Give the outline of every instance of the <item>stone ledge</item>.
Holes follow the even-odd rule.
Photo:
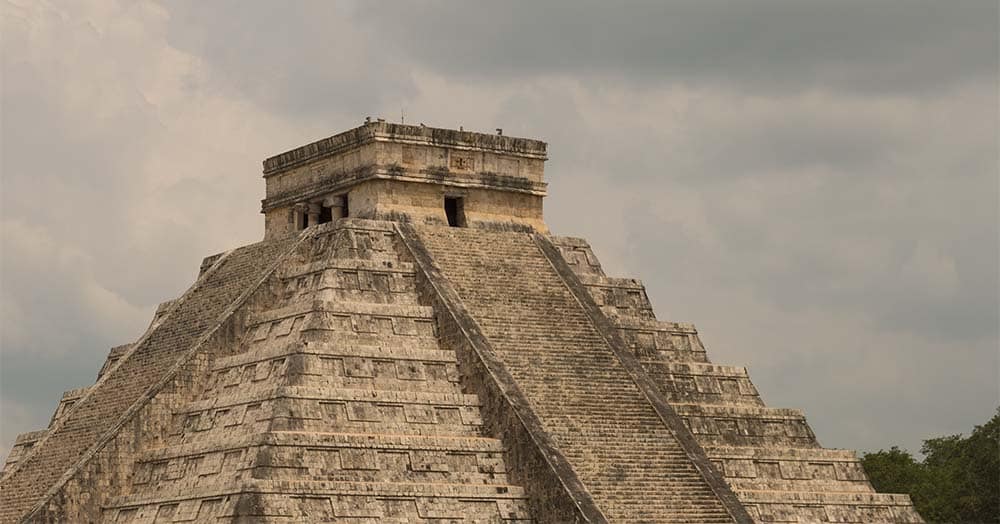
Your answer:
[[[818,448],[769,448],[734,446],[717,446],[705,445],[705,451],[714,458],[731,459],[789,460],[802,461],[855,462],[859,460],[854,451],[850,450]]]
[[[685,404],[676,403],[671,404],[678,414],[685,417],[692,416],[736,418],[749,418],[769,420],[805,420],[805,415],[801,410],[792,408],[778,408],[743,406],[720,406],[696,404]]]
[[[137,458],[137,462],[150,462],[262,446],[325,448],[353,448],[415,451],[503,452],[504,448],[498,439],[481,437],[398,434],[340,433],[280,431],[247,435],[225,436],[209,441],[203,441],[147,450]]]
[[[333,258],[300,265],[281,273],[280,277],[284,279],[291,279],[327,270],[366,271],[382,273],[392,273],[413,274],[415,270],[412,264],[403,262],[393,264],[386,261],[362,259]]]
[[[667,373],[681,375],[719,377],[733,377],[750,379],[747,368],[743,367],[697,362],[684,362],[668,361],[652,359],[639,359],[644,366],[654,366],[661,369]]]
[[[180,414],[201,412],[235,405],[248,404],[282,399],[305,400],[315,400],[323,402],[364,402],[382,404],[416,404],[442,406],[474,407],[480,405],[477,395],[428,392],[396,391],[374,391],[366,389],[340,389],[333,391],[322,388],[295,386],[265,386],[256,391],[247,392],[245,388],[237,394],[219,396],[213,399],[196,401],[190,403],[175,413]]]
[[[791,504],[796,503],[842,505],[856,505],[860,504],[871,505],[913,506],[910,497],[902,494],[838,492],[775,491],[771,490],[737,490],[736,492],[740,499],[749,503],[770,503]]]
[[[365,144],[377,141],[389,141],[402,143],[449,147],[455,149],[491,152],[547,160],[546,143],[538,140],[499,135],[421,126],[390,123],[378,121],[367,123],[361,126],[305,145],[263,160],[263,170],[266,177],[321,158],[334,155]]]
[[[268,311],[264,313],[255,314],[246,324],[251,327],[265,323],[273,322],[295,317],[304,316],[317,313],[341,313],[345,315],[365,315],[379,317],[410,318],[427,320],[433,318],[433,309],[427,306],[373,303],[367,302],[353,302],[312,300],[306,305],[298,304]]]
[[[424,497],[438,499],[522,499],[526,498],[522,488],[514,485],[481,485],[438,483],[421,484],[376,482],[298,481],[272,480],[234,480],[230,485],[205,489],[197,495],[181,494],[144,498],[120,497],[111,501],[107,508],[124,508],[210,498],[224,497],[228,495],[265,494],[307,496],[339,495],[343,496],[388,497]]]
[[[446,170],[430,172],[422,171],[418,172],[401,169],[384,169],[368,167],[338,176],[333,180],[324,180],[265,198],[261,202],[261,211],[265,213],[279,207],[291,205],[320,195],[337,192],[362,183],[374,180],[385,180],[446,186],[469,189],[491,189],[546,197],[548,184],[544,182],[535,182],[524,178],[497,174],[490,172],[481,172],[473,174],[457,174]]]
[[[417,349],[362,345],[329,343],[323,342],[308,342],[301,346],[295,345],[248,352],[220,358],[214,362],[211,371],[215,372],[271,360],[299,355],[307,356],[364,358],[381,360],[430,362],[455,364],[454,352],[447,350]]]

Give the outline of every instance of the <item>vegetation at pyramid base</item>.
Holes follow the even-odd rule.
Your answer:
[[[929,522],[969,522],[1000,523],[1000,407],[991,419],[983,426],[976,426],[969,436],[953,435],[925,440],[921,449],[926,458],[918,462],[910,453],[895,446],[887,450],[863,454],[862,462],[874,487],[880,492],[909,493],[918,512]]]

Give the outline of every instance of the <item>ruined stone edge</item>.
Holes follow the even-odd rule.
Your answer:
[[[537,246],[561,279],[583,308],[595,329],[607,343],[635,384],[666,425],[674,434],[692,463],[736,522],[743,523],[750,523],[754,521],[721,475],[708,458],[706,454],[682,420],[660,393],[658,388],[635,357],[628,350],[614,327],[597,305],[585,287],[548,238],[535,232],[532,236]]]
[[[66,471],[26,514],[18,522],[29,522],[34,515],[43,509],[48,502],[69,481],[109,442],[115,438],[121,428],[148,402],[164,387],[170,382],[188,360],[194,356],[211,337],[273,273],[288,254],[293,252],[304,240],[313,235],[311,231],[302,233],[296,241],[283,253],[277,256],[274,262],[255,283],[250,286],[227,307],[212,326],[207,329],[180,357],[161,379],[154,384],[125,411],[116,423],[109,428],[81,457],[76,464]],[[209,278],[235,250],[231,250],[219,257],[208,270],[203,272],[192,286],[178,299],[172,304],[170,314]],[[144,341],[156,331],[155,328],[134,344],[130,351],[120,359],[116,366],[120,365],[138,349]],[[87,394],[89,395],[98,389],[96,383]],[[105,377],[111,376],[110,371]]]
[[[413,256],[416,265],[426,278],[451,316],[464,334],[482,364],[499,389],[505,401],[518,419],[545,461],[586,522],[601,523],[609,522],[568,461],[544,430],[540,421],[531,407],[527,398],[496,354],[491,344],[482,333],[474,318],[466,308],[457,292],[451,284],[441,273],[433,258],[416,231],[410,224],[396,222],[395,226],[403,243]]]

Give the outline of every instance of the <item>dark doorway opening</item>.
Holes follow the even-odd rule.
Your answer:
[[[320,212],[318,222],[321,224],[332,222],[333,218],[332,207],[322,206]]]
[[[342,197],[343,199],[342,204],[343,202],[341,216],[337,218],[346,218],[350,216],[349,207],[349,194],[345,193]]]
[[[457,197],[445,197],[444,204],[448,225],[452,227],[465,227],[466,225],[464,210],[464,199]]]

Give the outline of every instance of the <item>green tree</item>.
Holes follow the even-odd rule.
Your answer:
[[[921,450],[926,458],[918,462],[910,453],[895,446],[887,450],[862,454],[862,463],[875,489],[881,492],[906,493],[910,495],[918,512],[929,522],[1000,523],[1000,407],[992,419],[982,426],[976,426],[968,437],[953,435],[925,440]]]

